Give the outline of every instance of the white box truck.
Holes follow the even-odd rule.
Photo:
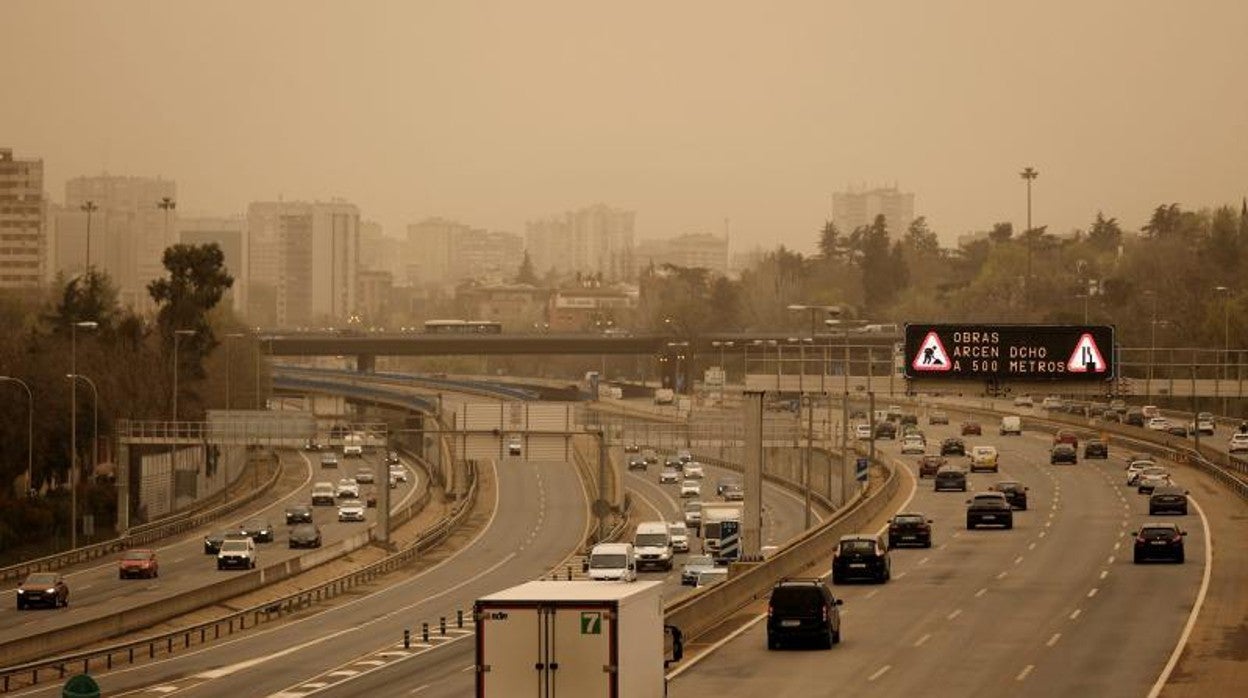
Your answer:
[[[483,597],[474,603],[474,617],[476,633],[476,697],[481,698],[563,698],[662,698],[665,690],[665,635],[660,582],[594,584],[575,581],[534,581]]]

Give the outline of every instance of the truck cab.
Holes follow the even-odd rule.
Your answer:
[[[585,570],[592,581],[634,581],[636,577],[636,559],[634,547],[631,543],[600,543],[593,547],[585,563]]]

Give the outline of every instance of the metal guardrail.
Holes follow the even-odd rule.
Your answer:
[[[23,578],[32,572],[49,571],[115,554],[126,549],[140,546],[199,527],[204,524],[227,515],[248,504],[269,491],[279,479],[282,469],[278,466],[268,480],[261,486],[236,499],[202,511],[194,510],[174,514],[169,517],[132,527],[124,536],[94,544],[0,568],[0,581],[7,582]]]
[[[450,515],[441,519],[409,546],[372,564],[310,588],[191,626],[134,641],[0,669],[0,693],[31,687],[42,682],[62,680],[71,673],[110,670],[117,666],[153,658],[207,643],[335,597],[351,589],[408,564],[423,552],[440,543],[464,521],[477,501],[478,475],[475,466],[469,466],[470,485],[466,496],[456,503]],[[392,521],[407,521],[429,501],[430,493],[428,489],[420,499],[404,508],[406,515],[397,512]]]

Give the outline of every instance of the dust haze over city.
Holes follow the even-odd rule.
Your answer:
[[[46,160],[47,189],[59,199],[65,179],[103,172],[174,179],[184,211],[208,214],[242,211],[251,200],[346,198],[397,238],[408,223],[434,214],[493,229],[522,233],[526,220],[598,202],[636,211],[638,238],[721,231],[729,218],[734,249],[781,243],[808,252],[830,210],[830,193],[852,186],[893,186],[915,194],[915,214],[926,216],[945,244],[1001,219],[1021,223],[1025,204],[1017,170],[1036,166],[1035,218],[1054,232],[1086,227],[1099,208],[1136,228],[1163,199],[1194,208],[1237,200],[1248,174],[1248,92],[1243,83],[1248,6],[1238,2],[873,3],[799,2],[777,6],[740,2],[631,3],[626,7],[577,2],[9,2],[0,8],[6,36],[0,47],[6,99],[0,122],[5,143]]]

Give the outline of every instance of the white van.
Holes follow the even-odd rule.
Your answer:
[[[633,545],[629,543],[600,543],[593,547],[589,556],[584,564],[584,570],[592,581],[634,581],[636,577],[636,565]]]
[[[654,405],[670,405],[675,403],[675,391],[669,388],[660,388],[655,390],[654,395]]]
[[[673,549],[671,535],[668,523],[663,521],[647,521],[638,524],[635,532],[633,544],[636,558],[636,567],[640,570],[647,567],[671,571],[673,564]]]
[[[1014,415],[1007,415],[1002,417],[999,431],[1000,435],[1021,435],[1022,430],[1021,425],[1021,417]]]

